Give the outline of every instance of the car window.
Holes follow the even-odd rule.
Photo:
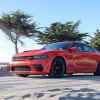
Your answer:
[[[84,44],[83,47],[84,50],[82,51],[87,52],[96,52],[96,49],[93,48],[89,46]]]
[[[49,44],[43,47],[42,50],[56,50],[54,49],[64,50],[68,48],[69,46],[70,48],[70,43],[62,42],[60,43],[55,43]]]
[[[97,50],[96,49],[82,43],[76,43],[75,42],[74,47],[76,47],[78,51],[85,52],[97,52]]]
[[[81,43],[74,43],[73,47],[76,47],[78,51],[83,51],[84,50]]]

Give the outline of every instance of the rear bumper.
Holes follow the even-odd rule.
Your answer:
[[[34,61],[13,61],[10,65],[10,71],[15,73],[18,74],[28,74],[33,75],[44,74],[48,74],[49,73],[50,65],[50,61],[48,60],[38,60]]]

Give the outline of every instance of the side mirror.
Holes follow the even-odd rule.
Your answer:
[[[68,48],[68,52],[77,52],[77,48],[75,47],[70,47],[72,48]]]

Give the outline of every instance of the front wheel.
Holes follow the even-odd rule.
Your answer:
[[[55,58],[55,59],[52,64],[51,67],[51,68],[50,72],[49,77],[54,78],[59,78],[64,77],[65,69],[66,65],[65,67],[65,63],[63,59],[59,58]]]

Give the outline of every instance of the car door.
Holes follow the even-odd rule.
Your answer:
[[[96,68],[96,64],[97,64],[96,60],[94,56],[95,56],[95,51],[93,50],[94,49],[89,46],[82,43],[76,43],[74,46],[76,47],[78,51],[75,53],[74,58],[74,63],[75,71],[79,73],[83,73],[88,72],[86,73],[95,72]]]

